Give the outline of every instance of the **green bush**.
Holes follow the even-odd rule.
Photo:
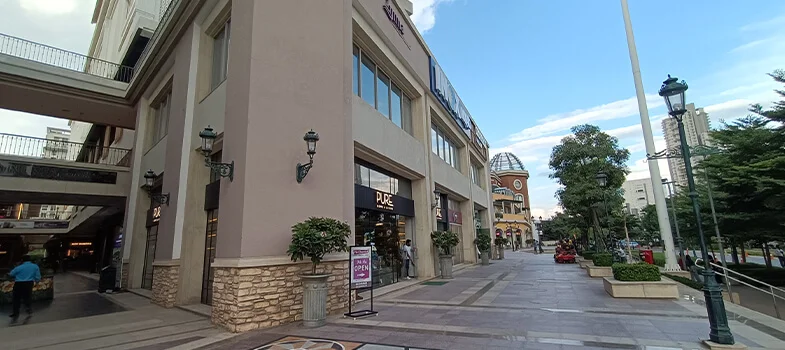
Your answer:
[[[351,233],[351,228],[347,223],[331,218],[327,218],[311,217],[305,221],[295,224],[292,228],[292,237],[287,253],[293,261],[304,260],[307,256],[312,261],[312,274],[316,274],[318,265],[326,254],[337,252],[343,252],[348,251],[347,239]]]
[[[431,233],[431,237],[433,242],[441,251],[442,255],[452,255],[452,248],[456,246],[459,242],[459,238],[457,233],[449,231],[435,231]]]
[[[504,246],[509,243],[509,240],[507,238],[503,237],[499,236],[501,237],[496,237],[496,239],[494,241],[495,245],[498,246]]]
[[[587,250],[582,252],[582,256],[587,260],[592,260],[593,256],[597,253],[594,251]]]
[[[613,265],[613,258],[612,254],[608,253],[599,253],[592,256],[592,260],[595,266],[602,267],[608,267]]]
[[[631,264],[617,263],[612,265],[614,279],[621,281],[660,281],[661,278],[659,270],[657,266],[644,263]]]
[[[654,260],[654,265],[661,267],[663,267],[665,266],[666,260],[663,258],[659,258],[655,257]]]
[[[701,283],[691,280],[691,279],[679,276],[678,276],[665,273],[661,274],[675,281],[697,290],[701,290],[703,286]]]
[[[785,286],[785,269],[775,267],[769,268],[762,264],[750,263],[743,264],[728,264],[728,268],[732,270],[769,284],[780,287]],[[779,262],[774,260],[773,264],[777,264]]]
[[[475,240],[475,244],[477,247],[481,252],[486,252],[490,251],[491,245],[491,238],[489,234],[479,234]]]

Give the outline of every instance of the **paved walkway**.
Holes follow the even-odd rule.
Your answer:
[[[680,300],[658,300],[614,299],[605,293],[601,279],[591,279],[576,265],[555,264],[551,255],[507,251],[507,259],[493,262],[491,266],[472,266],[457,272],[453,280],[445,281],[436,280],[407,286],[403,289],[377,297],[374,304],[379,315],[361,319],[349,319],[338,316],[331,317],[325,327],[306,330],[296,324],[244,334],[223,342],[204,347],[205,349],[337,349],[387,350],[400,349],[608,349],[699,349],[701,340],[708,337],[709,327],[700,292],[688,288],[680,289],[685,296]],[[728,308],[731,328],[737,340],[753,349],[785,349],[785,322],[731,304]],[[367,308],[369,303],[365,300],[358,307]]]

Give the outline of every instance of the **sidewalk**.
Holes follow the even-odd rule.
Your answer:
[[[701,340],[708,337],[709,325],[702,299],[685,288],[683,300],[656,300],[614,299],[605,293],[601,279],[590,279],[583,270],[572,264],[555,264],[551,255],[508,251],[505,261],[493,261],[491,266],[471,266],[455,273],[455,279],[446,281],[436,280],[412,285],[376,298],[374,304],[379,316],[354,320],[336,316],[330,318],[326,327],[305,330],[299,324],[252,332],[203,348],[208,349],[268,349],[299,348],[339,349],[334,343],[341,343],[344,349],[378,350],[411,349],[630,349],[701,349]],[[775,319],[732,304],[728,309],[731,328],[737,341],[755,349],[785,349],[785,323]],[[282,341],[289,345],[265,345]],[[358,306],[368,308],[366,299]]]

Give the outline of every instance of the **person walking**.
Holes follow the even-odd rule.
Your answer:
[[[13,269],[9,274],[15,281],[13,288],[12,297],[13,311],[10,317],[15,320],[19,317],[21,304],[23,301],[25,306],[27,314],[32,317],[32,312],[31,303],[33,287],[35,283],[41,280],[40,269],[36,264],[32,263],[29,254],[22,256],[22,263]]]
[[[412,242],[411,239],[407,239],[403,248],[404,256],[404,262],[406,278],[407,280],[411,279],[410,272],[410,265],[412,266],[414,265],[413,260],[412,248],[411,246]]]
[[[781,267],[785,268],[785,252],[783,252],[783,250],[780,246],[776,246],[776,247],[774,250],[774,254],[778,259],[780,263]]]

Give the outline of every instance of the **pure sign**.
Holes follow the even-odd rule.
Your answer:
[[[350,256],[350,289],[368,288],[372,286],[371,252],[372,247],[351,247]]]

